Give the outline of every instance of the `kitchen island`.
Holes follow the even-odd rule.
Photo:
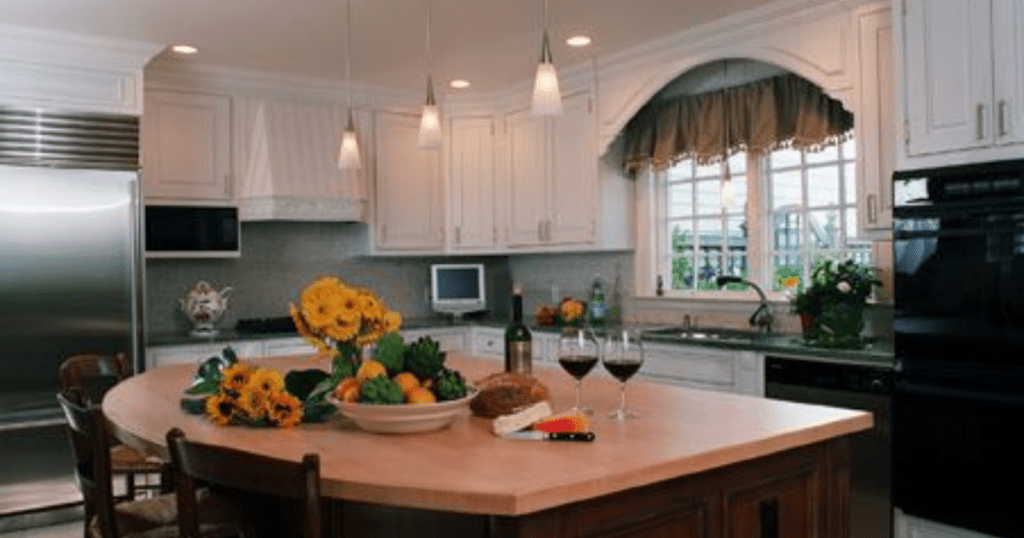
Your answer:
[[[597,439],[590,444],[501,440],[490,432],[490,420],[466,416],[441,431],[404,435],[385,435],[363,432],[341,416],[287,430],[218,427],[202,416],[185,414],[178,403],[194,372],[194,365],[174,365],[145,372],[118,385],[107,394],[102,405],[116,436],[130,445],[165,457],[164,434],[173,426],[181,427],[189,438],[296,460],[309,451],[321,454],[323,496],[359,506],[379,506],[475,519],[489,536],[766,536],[844,538],[848,536],[849,456],[846,436],[871,428],[870,413],[633,381],[629,386],[630,406],[643,415],[639,419],[618,423],[603,416],[618,403],[618,383],[599,369],[583,381],[584,403],[598,410],[591,423]],[[554,409],[567,409],[573,396],[571,377],[553,365],[535,364],[535,375],[550,388]],[[500,362],[451,353],[447,363],[473,381],[500,369]],[[306,356],[263,359],[257,363],[282,370],[328,367],[327,362]],[[359,520],[354,518],[345,522],[348,531]]]

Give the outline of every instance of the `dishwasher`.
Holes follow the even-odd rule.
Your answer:
[[[871,430],[854,435],[851,439],[851,538],[891,538],[893,533],[891,483],[892,396],[893,378],[893,363],[872,363],[819,359],[767,356],[765,366],[765,397],[781,400],[869,411],[873,414],[874,426]]]

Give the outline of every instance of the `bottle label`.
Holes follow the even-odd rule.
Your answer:
[[[532,370],[532,358],[531,341],[518,341],[514,342],[509,342],[507,351],[505,369],[508,372],[527,374],[531,374]]]

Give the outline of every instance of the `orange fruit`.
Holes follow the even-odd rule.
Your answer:
[[[334,391],[334,396],[340,400],[345,400],[345,395],[350,389],[354,388],[358,391],[360,383],[354,376],[350,376],[343,379],[336,387]]]
[[[428,389],[421,387],[414,387],[405,393],[407,403],[416,405],[419,404],[428,404],[435,403],[436,399],[433,393]]]
[[[407,371],[403,371],[394,376],[393,380],[402,390],[403,394],[407,394],[412,389],[421,387],[419,381],[414,373]]]
[[[383,364],[373,359],[368,359],[359,368],[356,375],[356,378],[360,384],[370,379],[381,376],[386,375],[386,369]]]

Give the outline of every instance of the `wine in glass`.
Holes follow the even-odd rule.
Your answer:
[[[609,414],[610,418],[621,420],[638,417],[635,413],[626,409],[626,382],[639,370],[643,363],[643,352],[639,331],[628,329],[622,329],[607,332],[602,362],[607,371],[620,382],[621,388],[620,406]]]
[[[576,380],[575,387],[575,404],[572,411],[590,414],[590,410],[582,407],[581,402],[581,381],[591,371],[598,361],[599,355],[599,348],[597,340],[591,331],[580,328],[567,328],[559,338],[558,359],[561,366]]]

